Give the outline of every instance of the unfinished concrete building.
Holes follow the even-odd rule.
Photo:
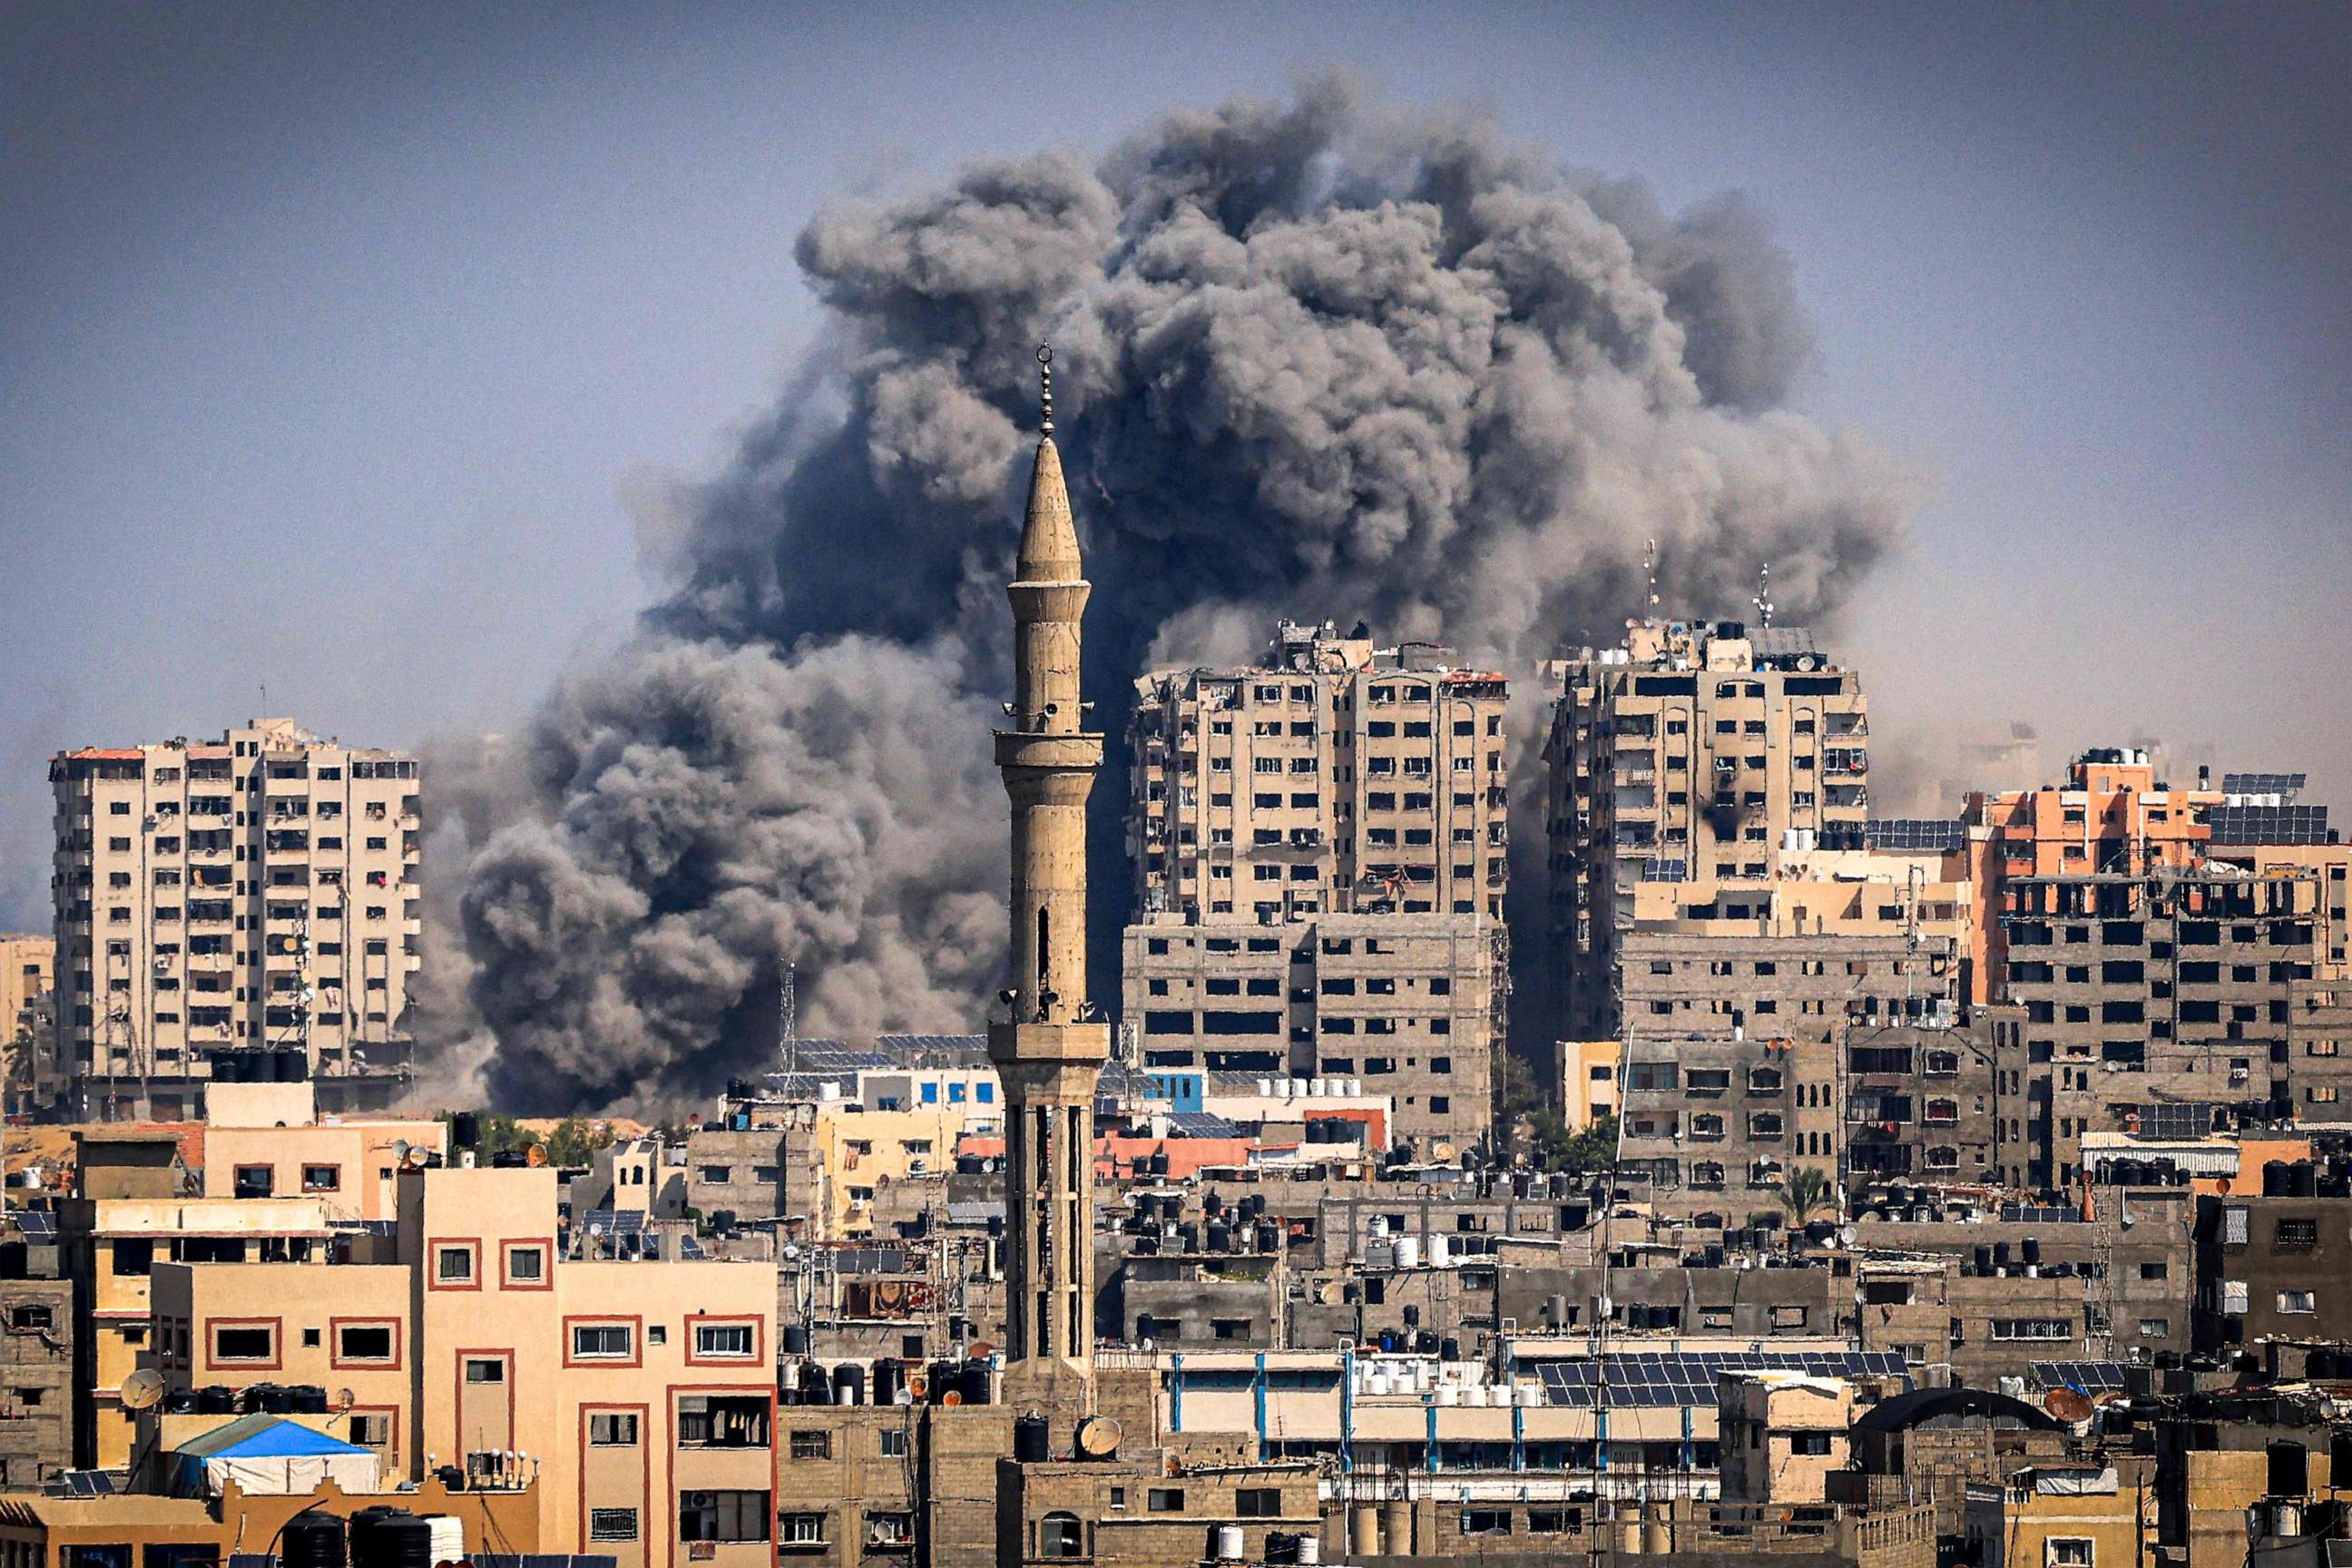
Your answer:
[[[1454,667],[1447,650],[1425,644],[1380,649],[1363,628],[1350,636],[1284,621],[1259,667],[1155,671],[1140,679],[1130,731],[1134,795],[1129,830],[1140,917],[1160,912],[1267,923],[1339,912],[1480,914],[1499,924],[1508,872],[1504,676]]]
[[[1833,1200],[1825,1196],[1813,1213],[1790,1213],[1783,1195],[1792,1173],[1809,1168],[1832,1184],[1839,1170],[1835,1047],[1821,1042],[1722,1037],[1654,1036],[1636,1032],[1625,1044],[1617,1174],[1645,1190],[1652,1213],[1711,1228],[1731,1229],[1798,1224],[1830,1214]]]
[[[1355,1079],[1392,1101],[1391,1142],[1451,1154],[1486,1137],[1490,1125],[1494,1057],[1501,1037],[1505,965],[1499,926],[1484,914],[1325,914],[1273,927],[1222,922],[1193,924],[1176,915],[1157,915],[1127,929],[1122,971],[1126,1017],[1139,1034],[1143,1068],[1251,1073],[1306,1079]]]
[[[1622,647],[1586,650],[1549,668],[1559,686],[1548,742],[1548,934],[1565,992],[1559,1031],[1565,1037],[1601,1038],[1618,1032],[1622,1009],[1614,987],[1622,935],[1633,928],[1634,892],[1643,883],[1768,879],[1776,845],[1862,847],[1868,801],[1867,708],[1857,672],[1838,668],[1801,628],[1650,619],[1631,622]]]
[[[1951,939],[1914,934],[1779,936],[1635,929],[1622,937],[1623,1027],[1630,1033],[1658,1032],[1685,1035],[1745,1032],[1820,1041],[1836,1039],[1853,1027],[1874,1028],[1908,1021],[1951,1020],[1960,1009],[1958,952]]]
[[[226,1058],[299,1047],[325,1109],[368,1109],[389,1103],[407,1084],[412,1040],[405,1014],[422,935],[418,763],[413,756],[322,741],[287,719],[260,719],[207,743],[184,742],[59,752],[49,767],[56,801],[55,897],[58,988],[56,1045],[36,1089],[84,1118],[194,1115],[205,1083]]]

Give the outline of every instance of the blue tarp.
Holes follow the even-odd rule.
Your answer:
[[[284,1417],[257,1413],[236,1419],[183,1446],[176,1451],[185,1458],[253,1458],[369,1454],[369,1449],[337,1439]]]

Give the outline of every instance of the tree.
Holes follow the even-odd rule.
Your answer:
[[[1832,1197],[1830,1182],[1817,1167],[1804,1166],[1790,1171],[1776,1193],[1780,1205],[1789,1216],[1792,1228],[1801,1228],[1815,1212],[1828,1205]]]
[[[615,1138],[608,1122],[588,1122],[580,1117],[567,1117],[551,1130],[545,1140],[550,1163],[557,1167],[576,1168],[592,1164],[596,1152],[613,1143]]]
[[[1601,1117],[1581,1131],[1570,1128],[1555,1112],[1541,1109],[1529,1115],[1533,1156],[1541,1168],[1582,1173],[1605,1169],[1614,1162],[1618,1142],[1618,1124],[1615,1117]]]

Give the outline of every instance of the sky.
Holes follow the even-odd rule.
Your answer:
[[[2352,12],[2339,7],[1542,6],[135,6],[0,5],[0,928],[46,928],[49,752],[211,732],[267,711],[369,745],[507,728],[570,662],[619,640],[656,588],[639,563],[635,500],[717,468],[817,328],[792,240],[827,195],[904,189],[977,159],[1062,145],[1096,153],[1164,110],[1271,95],[1336,64],[1407,104],[1470,104],[1565,163],[1649,180],[1670,207],[1738,188],[1773,217],[1820,340],[1801,406],[1906,455],[1930,479],[1907,544],[1824,638],[1864,673],[1883,748],[1928,753],[1963,721],[2030,722],[2052,770],[2082,745],[2158,740],[2178,758],[2313,774],[2313,795],[2352,813]]]

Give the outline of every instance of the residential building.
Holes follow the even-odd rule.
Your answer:
[[[1548,934],[1563,988],[1561,1033],[1592,1039],[1618,1033],[1622,1009],[1616,987],[1622,937],[1635,926],[1637,890],[1646,882],[1767,881],[1776,846],[1863,848],[1868,802],[1868,710],[1858,673],[1837,667],[1801,628],[1651,619],[1633,621],[1620,647],[1584,650],[1548,668],[1559,687],[1544,754],[1549,779],[1546,825],[1549,877]]]
[[[49,766],[56,804],[55,900],[58,969],[56,1048],[37,1079],[40,1092],[68,1098],[72,1115],[113,1118],[194,1114],[209,1078],[232,1076],[220,1060],[277,1048],[299,1050],[326,1105],[338,1110],[383,1106],[405,1085],[411,1042],[406,1010],[421,939],[418,763],[413,756],[322,741],[286,719],[260,719],[210,742],[61,752]]]
[[[1971,1561],[1986,1568],[2128,1568],[2146,1561],[2144,1539],[2154,1521],[2155,1504],[2143,1487],[2125,1488],[2116,1467],[2063,1463],[2022,1468],[2000,1482],[1967,1488],[1963,1529]]]
[[[1767,1371],[1726,1373],[1718,1378],[1718,1422],[1722,1498],[1725,1502],[1765,1506],[1817,1506],[1826,1502],[1828,1476],[1848,1465],[1850,1427],[1856,1413],[1853,1388],[1842,1379]]]
[[[1134,798],[1129,826],[1140,919],[1158,913],[1270,923],[1332,913],[1385,911],[1481,915],[1499,925],[1507,881],[1507,680],[1498,673],[1456,668],[1448,650],[1425,644],[1381,649],[1363,627],[1349,636],[1284,621],[1258,667],[1153,671],[1140,679],[1130,731]]]
[[[2352,1171],[2340,1161],[2265,1164],[2257,1191],[2242,1180],[2227,1195],[2199,1196],[2195,1205],[2194,1348],[2201,1352],[2231,1351],[2274,1338],[2352,1342],[2352,1296],[2330,1284],[2344,1279],[2352,1260]]]
[[[72,1466],[77,1389],[74,1375],[76,1319],[72,1282],[64,1273],[52,1214],[18,1212],[6,1215],[6,1229],[0,1229],[0,1489],[21,1490],[44,1485]]]
[[[53,1048],[39,1034],[42,1010],[36,1005],[50,995],[54,982],[55,939],[51,936],[0,932],[0,1090],[5,1090],[6,1107],[11,1112],[31,1105]]]
[[[1618,1114],[1620,1102],[1618,1065],[1622,1047],[1615,1038],[1597,1041],[1558,1041],[1556,1079],[1559,1089],[1559,1109],[1564,1126],[1579,1131]]]
[[[1491,1122],[1492,1079],[1507,974],[1498,928],[1483,915],[1397,914],[1319,915],[1271,928],[1154,916],[1127,929],[1123,968],[1126,1016],[1147,1070],[1194,1068],[1285,1079],[1357,1079],[1393,1107],[1389,1139],[1417,1149],[1459,1151],[1486,1137]]]

